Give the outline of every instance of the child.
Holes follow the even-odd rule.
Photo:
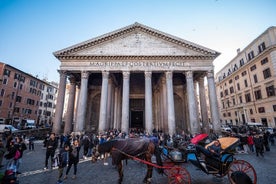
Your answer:
[[[62,179],[61,179],[62,177],[64,168],[67,166],[69,157],[68,154],[69,149],[70,151],[70,146],[66,144],[65,144],[63,149],[61,149],[59,153],[57,159],[58,157],[58,172],[59,170],[58,180],[57,184],[61,184],[62,183]]]

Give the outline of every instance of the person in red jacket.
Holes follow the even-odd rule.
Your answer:
[[[247,143],[250,151],[253,152],[254,152],[254,143],[253,136],[254,135],[250,134],[247,139]]]

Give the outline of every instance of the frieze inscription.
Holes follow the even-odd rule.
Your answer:
[[[132,67],[162,67],[166,68],[171,67],[186,67],[190,66],[190,64],[186,62],[179,62],[181,61],[173,62],[149,62],[136,61],[132,62],[90,62],[89,66],[90,65],[92,67],[100,67],[98,68],[104,67],[102,68],[108,67],[112,67],[112,68],[116,67],[120,68],[125,67],[131,68]]]

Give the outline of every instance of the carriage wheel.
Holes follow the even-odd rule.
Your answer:
[[[231,174],[236,171],[240,171],[245,173],[252,179],[253,183],[254,184],[258,183],[257,182],[257,177],[256,172],[253,166],[249,163],[243,160],[236,160],[232,162],[229,167],[228,172],[228,178],[230,182]]]
[[[169,170],[168,178],[169,182],[167,183],[172,184],[190,184],[191,182],[191,178],[189,172],[184,168],[177,166],[174,167]]]

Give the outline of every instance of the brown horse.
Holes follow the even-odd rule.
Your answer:
[[[151,164],[147,164],[147,172],[143,182],[149,184],[151,183],[152,174],[153,166],[151,163],[151,158],[153,154],[156,156],[156,160],[158,165],[160,166],[158,170],[160,174],[161,173],[163,172],[162,167],[162,162],[160,154],[158,147],[154,144],[154,142],[147,138],[131,138],[127,139],[121,139],[108,141],[99,145],[98,146],[98,153],[101,154],[110,153],[112,157],[112,164],[117,166],[119,176],[118,183],[119,184],[121,184],[123,180],[123,169],[122,160],[129,159],[134,159],[139,158],[137,159],[145,160],[145,163],[149,163]],[[95,158],[95,156],[92,157]]]

